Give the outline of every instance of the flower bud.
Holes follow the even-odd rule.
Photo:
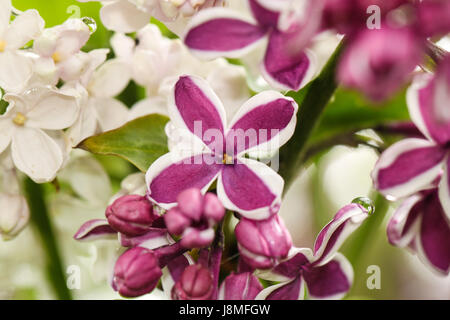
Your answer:
[[[186,248],[201,248],[207,246],[213,241],[215,233],[214,226],[223,219],[225,213],[225,209],[220,201],[214,193],[207,193],[204,197],[199,189],[192,188],[181,192],[177,198],[178,202],[178,206],[169,210],[164,216],[164,220],[168,230],[173,235],[181,235],[181,244]]]
[[[0,233],[5,240],[11,239],[17,235],[26,225],[29,219],[29,209],[25,199],[22,195],[15,195],[11,194],[1,193],[0,196]]]
[[[123,296],[128,297],[136,297],[151,292],[156,286],[162,274],[158,260],[153,251],[147,249],[142,247],[134,247],[120,256],[116,262],[114,269],[113,288]]]
[[[152,223],[158,216],[153,211],[152,205],[144,196],[134,195],[127,195],[119,198],[112,203],[106,210],[105,214],[111,227],[119,232],[129,236],[138,236],[147,232]]]
[[[213,280],[209,270],[198,264],[188,266],[184,271],[179,281],[175,285],[172,290],[172,298],[175,300],[205,300],[210,299],[213,292]]]
[[[256,221],[243,218],[237,225],[235,229],[236,238],[241,256],[250,266],[260,269],[264,269],[272,267],[277,261],[286,257],[292,245],[291,237],[279,216],[276,215],[266,220]]]
[[[231,274],[225,278],[220,287],[219,294],[219,300],[254,300],[258,294],[264,289],[257,277],[250,272],[243,272],[245,273]]]

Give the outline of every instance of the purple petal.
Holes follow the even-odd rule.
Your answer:
[[[444,173],[440,181],[439,186],[439,198],[442,206],[447,216],[447,219],[450,220],[450,158],[449,156],[446,160],[445,168]]]
[[[74,239],[80,241],[88,241],[100,239],[113,239],[117,237],[117,232],[110,227],[106,219],[96,219],[85,222],[79,229],[74,236]]]
[[[314,74],[314,64],[312,60],[312,56],[303,51],[297,52],[291,49],[288,45],[295,37],[295,33],[284,33],[277,31],[273,31],[270,35],[267,50],[264,58],[263,69],[263,74],[270,85],[276,88],[284,90],[292,90],[297,91],[309,82],[312,78]]]
[[[372,173],[372,177],[375,187],[383,194],[393,198],[397,198],[410,195],[428,186],[442,172],[442,163],[447,152],[442,148],[426,140],[411,138],[400,141],[389,148],[382,154],[375,167]]]
[[[448,100],[450,96],[450,58],[446,58],[441,64],[434,77],[430,75],[426,75],[419,77],[414,81],[407,94],[407,99],[409,111],[413,120],[425,135],[437,142],[438,144],[443,145],[450,141],[450,116],[448,108]]]
[[[211,163],[207,158],[211,154],[200,154],[176,161],[174,154],[168,153],[155,161],[150,167],[146,175],[146,180],[148,188],[148,197],[166,210],[175,205],[178,194],[182,191],[191,188],[198,188],[205,192],[209,186],[214,180],[222,167],[222,164]]]
[[[314,247],[314,257],[316,261],[312,262],[316,265],[322,265],[334,257],[335,254],[343,243],[362,223],[368,216],[367,210],[357,204],[352,203],[339,210],[333,219],[322,229],[317,237]]]
[[[186,268],[194,263],[189,255],[186,253],[174,258],[169,261],[166,268],[163,269],[163,275],[161,281],[163,289],[167,296],[171,297],[173,285],[180,280],[183,273]]]
[[[260,296],[264,295],[266,300],[300,300],[304,298],[304,282],[300,276],[290,282],[285,284],[281,284],[266,288],[266,289],[261,292]],[[271,290],[270,294],[265,295],[268,291]]]
[[[256,276],[249,272],[237,274],[232,274],[226,277],[224,281],[222,282],[219,293],[219,300],[254,300],[257,295],[262,291],[263,287]]]
[[[389,221],[387,228],[387,233],[389,242],[393,245],[400,247],[406,247],[410,245],[416,235],[416,229],[414,228],[415,224],[420,222],[419,218],[420,216],[421,201],[423,196],[419,194],[415,194],[404,201],[402,203],[397,209],[392,217]]]
[[[148,249],[153,249],[161,247],[169,244],[169,237],[168,233],[166,229],[154,228],[149,228],[149,231],[143,235],[132,237],[122,234],[119,235],[119,240],[122,246],[127,247],[132,247],[139,246],[144,247]]]
[[[326,264],[318,267],[313,267],[304,271],[303,275],[307,286],[309,295],[311,298],[324,299],[338,299],[343,297],[347,293],[351,286],[353,279],[353,272],[352,267],[345,257],[339,254],[334,257],[335,258]]]
[[[423,211],[420,232],[420,240],[419,253],[437,270],[444,274],[449,274],[450,270],[450,222],[447,218],[440,203],[437,192],[433,192],[423,200]]]
[[[302,268],[306,265],[310,263],[309,255],[310,257],[310,250],[307,248],[308,252],[303,251],[306,249],[301,249],[289,259],[277,265],[272,271],[275,274],[280,275],[288,279],[292,279],[300,275]]]
[[[250,219],[261,220],[266,219],[279,211],[280,199],[284,183],[281,177],[271,169],[262,163],[249,159],[236,159],[236,163],[224,166],[218,180],[217,187],[217,193],[224,206],[230,210],[236,211]]]
[[[280,17],[280,13],[275,11],[270,10],[262,6],[258,1],[259,0],[249,0],[249,5],[254,18],[256,19],[261,26],[277,28],[279,18]]]
[[[234,58],[240,57],[254,47],[255,44],[267,34],[265,29],[241,18],[235,12],[219,8],[215,8],[199,12],[191,21],[190,25],[184,38],[185,43],[193,52],[206,58],[215,58],[224,56]]]
[[[253,97],[244,104],[238,111],[230,125],[230,129],[227,133],[226,138],[227,154],[237,154],[250,149],[256,146],[262,147],[262,143],[267,143],[274,141],[274,147],[278,148],[289,140],[295,130],[296,120],[297,104],[291,99],[285,97],[279,93],[274,91],[266,91]],[[269,154],[275,150],[267,150]],[[272,147],[268,143],[267,148]]]
[[[206,81],[198,77],[190,76],[181,76],[174,87],[173,100],[169,105],[169,112],[172,120],[177,125],[181,127],[185,127],[191,132],[198,137],[207,145],[214,143],[219,143],[218,148],[221,148],[223,144],[225,113],[222,103]],[[221,141],[216,141],[218,137]]]

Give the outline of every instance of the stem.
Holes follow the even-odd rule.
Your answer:
[[[337,84],[335,78],[337,63],[343,47],[342,41],[318,77],[305,89],[298,92],[290,92],[286,95],[293,97],[300,106],[297,116],[298,121],[293,136],[289,142],[280,149],[280,175],[285,179],[285,187],[284,192],[286,192],[296,176],[303,162],[308,140],[319,122],[320,116],[337,88]]]
[[[42,186],[34,182],[27,177],[24,182],[24,189],[30,211],[31,221],[38,233],[40,237],[47,256],[47,275],[58,299],[65,300],[71,300],[72,296],[66,285],[66,281],[64,272],[63,265],[53,228],[44,199],[44,195]]]

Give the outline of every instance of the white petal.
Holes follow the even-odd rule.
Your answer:
[[[91,100],[81,107],[78,119],[76,121],[72,127],[67,131],[70,142],[72,146],[78,145],[82,140],[95,134],[97,130],[98,125],[98,116],[97,111]]]
[[[152,97],[141,100],[134,104],[130,110],[128,117],[128,121],[147,115],[152,114],[159,114],[163,115],[168,116],[167,103],[166,98],[159,96],[155,96],[157,97]]]
[[[26,84],[30,80],[33,71],[32,67],[32,62],[30,58],[18,53],[11,51],[7,50],[0,54],[0,87],[7,91],[12,92],[17,92],[22,91]]]
[[[126,88],[131,76],[129,65],[118,59],[113,59],[108,61],[98,68],[94,73],[89,83],[88,88],[90,93],[97,97],[113,97],[117,95]]]
[[[14,130],[14,126],[9,118],[0,118],[0,153],[2,153],[9,145],[11,141],[12,130]]]
[[[135,48],[135,41],[130,37],[129,37],[122,33],[115,33],[111,38],[110,42],[114,52],[117,57],[127,59],[131,59],[133,52]]]
[[[106,28],[117,32],[130,33],[136,31],[140,29],[150,22],[150,14],[142,11],[138,9],[135,5],[128,1],[115,1],[107,4],[101,9],[100,14],[101,19]]]
[[[33,128],[22,127],[17,129],[13,137],[11,146],[12,156],[15,165],[18,169],[26,174],[33,180],[38,183],[48,182],[54,179],[63,162],[63,157],[62,152],[58,144],[54,141],[46,134],[42,130]]]
[[[37,11],[33,9],[34,10],[28,10],[24,12],[17,17],[13,21],[10,25],[5,35],[5,40],[7,44],[7,48],[17,49],[22,47],[26,44],[31,40],[36,38],[40,35],[43,30],[45,23]]]
[[[11,0],[0,0],[0,37],[3,35],[9,24],[10,19],[11,15],[12,6],[11,4]]]
[[[97,111],[98,116],[98,120],[102,131],[107,131],[115,129],[121,126],[126,123],[128,116],[128,109],[123,103],[118,100],[111,98],[95,98],[93,102]]]

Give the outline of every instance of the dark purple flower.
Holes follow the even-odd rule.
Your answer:
[[[236,238],[241,257],[247,264],[254,268],[263,269],[271,268],[282,259],[286,258],[292,246],[291,236],[278,215],[275,215],[268,219],[260,221],[256,221],[243,218],[240,220],[235,229]]]
[[[265,150],[269,147],[278,148],[289,140],[295,128],[298,105],[292,100],[274,91],[266,91],[251,98],[240,108],[228,127],[224,108],[217,96],[203,79],[191,76],[181,76],[175,86],[169,108],[170,117],[175,126],[184,130],[203,146],[201,150],[188,150],[190,155],[171,152],[157,159],[150,167],[146,175],[148,190],[148,197],[164,209],[175,207],[178,194],[185,189],[194,188],[201,189],[203,194],[217,178],[217,195],[225,208],[235,211],[251,219],[265,219],[277,212],[280,204],[284,181],[277,173],[263,163],[244,157],[247,153]]]
[[[372,173],[372,177],[375,187],[383,194],[392,200],[412,195],[421,190],[429,188],[437,180],[439,184],[439,196],[441,204],[448,217],[450,217],[450,172],[448,168],[449,164],[450,140],[450,112],[448,106],[450,94],[450,58],[446,58],[441,64],[435,75],[424,74],[415,79],[407,94],[407,99],[410,116],[413,121],[426,138],[409,138],[396,143],[383,152]]]
[[[191,20],[184,38],[185,43],[193,53],[201,57],[209,59],[220,57],[238,58],[253,50],[260,42],[267,39],[268,43],[263,63],[261,67],[263,76],[270,85],[276,88],[284,90],[298,90],[310,81],[315,73],[315,62],[311,52],[304,50],[304,44],[309,42],[317,28],[307,28],[305,24],[293,24],[285,29],[279,27],[281,13],[287,9],[288,1],[249,0],[248,3],[254,18],[254,20],[244,18],[234,11],[222,8],[215,8],[202,11]],[[299,43],[298,38],[302,38],[302,46],[293,50],[289,45],[293,40]],[[305,10],[310,10],[308,6]],[[304,15],[308,16],[308,11]]]
[[[220,287],[219,294],[219,300],[254,300],[259,293],[263,290],[263,287],[256,276],[249,272],[243,272],[245,273],[231,274],[224,279]]]
[[[398,208],[389,222],[387,232],[390,243],[399,247],[405,247],[416,253],[419,257],[426,265],[443,274],[448,275],[450,271],[450,220],[446,215],[439,200],[438,189],[430,189],[416,194],[404,200]]]
[[[213,280],[212,276],[208,269],[198,264],[194,264],[187,267],[183,272],[179,280],[175,285],[172,290],[172,299],[177,300],[206,300],[210,299],[214,291]]]
[[[204,197],[199,189],[192,188],[183,191],[177,196],[178,206],[171,209],[164,215],[164,219],[169,232],[174,235],[181,235],[181,245],[187,248],[200,248],[205,247],[212,243],[215,235],[214,227],[222,220],[225,214],[225,209],[215,194],[207,193]]]
[[[107,207],[105,214],[109,224],[112,228],[121,233],[128,236],[139,236],[145,234],[154,221],[159,217],[153,211],[152,205],[146,197],[137,195],[125,195],[114,201],[111,205]]]
[[[140,247],[137,247],[130,249],[120,256],[116,262],[114,269],[113,288],[123,296],[128,297],[136,297],[150,292],[155,288],[158,283],[162,273],[158,260],[153,251]]]
[[[345,257],[337,252],[339,248],[352,232],[356,230],[368,216],[368,211],[358,204],[349,204],[338,211],[333,220],[322,229],[317,238],[313,250],[302,248],[293,248],[289,254],[289,258],[279,264],[269,271],[262,271],[256,276],[269,280],[281,282],[262,290],[257,298],[271,300],[295,300],[304,298],[304,290],[307,285],[309,297],[319,299],[335,299],[343,297],[350,288],[353,280],[353,273],[352,266]]]

